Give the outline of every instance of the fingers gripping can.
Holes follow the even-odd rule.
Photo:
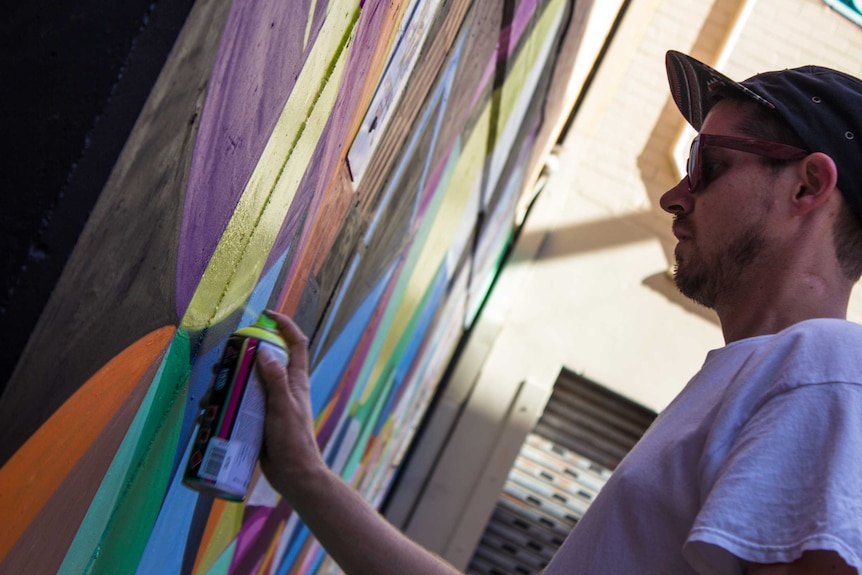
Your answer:
[[[287,364],[288,358],[285,342],[277,333],[275,320],[262,314],[253,325],[238,330],[230,335],[220,360],[216,367],[209,400],[201,416],[198,432],[194,438],[183,479],[184,484],[199,491],[218,497],[235,501],[244,501],[253,474],[262,443],[265,412],[265,392],[255,368],[255,359],[260,349],[269,348]]]

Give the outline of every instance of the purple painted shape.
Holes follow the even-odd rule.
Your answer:
[[[223,88],[223,96],[208,98],[193,160],[178,256],[177,289],[177,313],[182,316],[259,157],[303,62],[280,62],[274,58],[272,66],[293,67],[286,78],[280,67],[272,81],[259,77],[259,88],[272,94],[265,103],[254,91],[238,86],[231,92]],[[380,32],[386,21],[388,1],[378,0],[364,6],[360,15],[336,101],[264,268],[269,269],[294,239],[294,253],[304,251],[313,227],[304,225],[316,217],[347,142],[351,137],[350,126],[375,47],[381,41]],[[259,136],[253,156],[248,150],[224,150],[225,135],[234,124],[251,128],[250,135]],[[300,20],[292,27],[283,47],[271,46],[269,52],[300,52],[293,46],[300,31],[304,34],[305,20]],[[239,47],[231,46],[231,53],[219,55],[213,82],[218,87],[216,77],[239,67],[230,62],[233,52],[239,52]],[[286,18],[274,6],[274,0],[234,0],[245,4],[254,3],[266,6],[254,13],[255,21],[260,21],[262,13],[274,12],[280,18]],[[251,19],[233,6],[225,33],[241,28],[243,20]],[[325,16],[327,3],[318,1],[314,18],[316,31]],[[253,39],[260,35],[269,39],[268,32],[257,26],[247,34]],[[266,104],[272,109],[264,124],[263,112],[253,110]],[[301,258],[292,258],[288,278],[292,277]],[[222,128],[211,129],[203,136],[205,122]],[[299,8],[281,11],[296,14]],[[284,97],[276,100],[276,91]],[[221,52],[228,52],[223,43]],[[301,7],[307,13],[308,5]]]
[[[265,554],[279,522],[289,514],[289,508],[272,508],[247,506],[242,525],[236,537],[237,544],[228,572],[233,575],[249,574],[258,572],[253,568],[258,565]]]
[[[178,316],[182,317],[268,140],[307,56],[308,47],[303,45],[310,0],[293,0],[290,10],[277,0],[233,0],[210,80],[191,163],[180,234],[177,259],[176,303]],[[307,46],[312,44],[319,29],[326,2],[318,2],[313,33]]]
[[[497,62],[509,59],[513,50],[518,44],[530,20],[534,16],[537,6],[537,0],[524,0],[519,6],[510,25],[500,30],[500,36],[503,47],[495,52],[496,58],[492,58],[487,64],[480,81],[472,97],[470,107],[474,108],[476,104],[495,71]]]

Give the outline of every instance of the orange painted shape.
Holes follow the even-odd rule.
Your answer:
[[[0,562],[28,527],[83,455],[125,402],[129,394],[158,357],[165,352],[176,330],[175,326],[166,326],[148,334],[124,350],[98,371],[55,412],[0,469],[0,517],[4,518],[0,525]]]
[[[103,480],[147,393],[163,362],[163,356],[157,358],[130,393],[110,421],[105,426],[64,480],[56,489],[37,515],[30,523],[0,563],[0,573],[57,573],[101,485]],[[59,516],[64,521],[56,521]]]

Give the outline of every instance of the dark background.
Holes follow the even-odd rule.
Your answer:
[[[2,155],[2,201],[0,208],[0,362],[0,394],[5,388],[24,346],[68,259],[94,205],[193,4],[193,0],[121,0],[34,0],[15,3],[5,2],[0,27],[2,50],[2,78],[0,97],[4,151]]]

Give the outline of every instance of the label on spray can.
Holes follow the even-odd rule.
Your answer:
[[[255,366],[256,355],[261,349],[268,348],[286,364],[288,358],[284,342],[275,331],[275,321],[266,316],[261,316],[254,325],[234,332],[229,338],[216,370],[208,404],[201,417],[198,432],[194,438],[183,480],[187,486],[214,496],[237,501],[244,499],[254,472],[262,441],[265,412],[265,393]]]

